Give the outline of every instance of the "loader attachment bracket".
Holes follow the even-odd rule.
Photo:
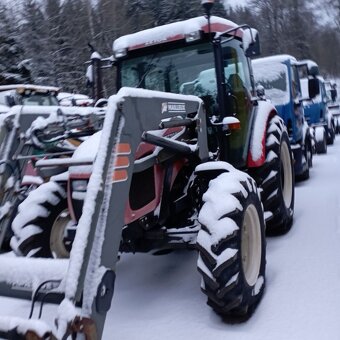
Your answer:
[[[111,305],[111,303],[114,291],[114,286],[116,274],[111,270],[108,270],[104,275],[100,284],[98,287],[97,291],[96,300],[96,308],[98,313],[101,314],[105,313],[110,309]]]

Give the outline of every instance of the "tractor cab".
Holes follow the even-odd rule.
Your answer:
[[[0,103],[1,107],[7,107],[9,112],[10,108],[16,105],[20,105],[41,106],[57,106],[58,102],[57,95],[60,89],[56,87],[40,86],[24,84],[16,84],[14,85],[8,85],[0,86]]]
[[[228,20],[216,17],[210,17],[210,25],[205,17],[199,17],[188,20],[150,29],[122,37],[116,40],[113,46],[115,61],[118,68],[118,88],[125,87],[140,88],[177,94],[195,95],[203,100],[208,118],[209,124],[208,132],[211,151],[216,151],[219,144],[221,151],[220,160],[227,160],[236,166],[241,167],[246,165],[247,153],[243,147],[249,144],[249,132],[248,125],[251,120],[254,92],[254,85],[250,71],[250,66],[249,56],[254,55],[259,52],[257,36],[257,32],[249,27],[239,26]],[[232,116],[240,122],[242,129],[235,130],[226,140],[222,125],[223,118]],[[181,111],[179,103],[171,103],[171,109]]]

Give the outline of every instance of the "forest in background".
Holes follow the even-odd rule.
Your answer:
[[[27,0],[17,0],[14,7],[12,2],[0,4],[0,85],[15,83],[31,83],[60,86],[64,91],[86,93],[85,80],[85,63],[90,57],[89,43],[95,46],[102,56],[110,56],[112,52],[112,43],[117,37],[144,29],[202,15],[201,0]],[[312,59],[319,63],[324,77],[340,77],[340,0],[311,1],[303,0],[248,0],[248,7],[230,7],[227,1],[223,4],[217,0],[212,14],[227,18],[239,24],[246,23],[259,30],[263,56],[281,53],[290,54],[299,59]],[[110,80],[113,76],[107,76],[107,95],[113,94],[114,86]]]

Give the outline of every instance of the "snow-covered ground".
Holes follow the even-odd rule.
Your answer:
[[[315,156],[310,180],[297,184],[296,193],[295,218],[292,230],[285,236],[267,239],[267,288],[262,301],[252,318],[247,323],[234,325],[226,324],[205,305],[205,297],[200,291],[200,277],[196,270],[197,253],[183,251],[161,256],[141,255],[124,255],[118,264],[116,285],[112,307],[107,318],[103,339],[135,340],[184,339],[204,340],[208,339],[221,340],[229,339],[246,340],[338,340],[340,336],[340,198],[340,136],[333,146],[328,148],[328,154]],[[28,316],[30,302],[4,298],[0,298],[0,315]],[[44,318],[53,321],[55,307],[47,306],[44,310]]]

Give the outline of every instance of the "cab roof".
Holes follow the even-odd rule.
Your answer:
[[[280,54],[282,55],[277,55],[260,58],[252,60],[252,64],[256,64],[277,63],[283,63],[289,60],[294,64],[298,62],[297,61],[296,58],[290,55],[286,54]]]
[[[149,29],[121,37],[115,40],[113,44],[113,51],[116,52],[125,49],[130,50],[134,50],[150,46],[178,40],[185,39],[186,35],[195,32],[200,31],[205,33],[209,33],[207,19],[203,16],[173,23]],[[214,16],[210,17],[211,27],[211,33],[222,33],[234,28],[238,28],[238,25],[229,20]],[[243,29],[238,29],[235,33],[235,35],[242,38],[243,34]]]
[[[10,85],[1,85],[0,87],[0,91],[16,90],[17,91],[31,90],[44,93],[45,92],[59,92],[60,88],[51,86],[46,86],[27,84],[14,84]]]

